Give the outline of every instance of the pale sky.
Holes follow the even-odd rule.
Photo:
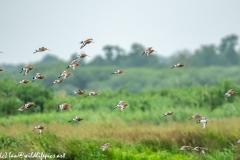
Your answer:
[[[9,64],[28,63],[34,62],[42,59],[48,52],[33,54],[36,49],[43,46],[49,48],[53,54],[64,60],[69,60],[71,54],[75,52],[80,53],[85,52],[93,57],[99,54],[104,54],[102,49],[106,44],[117,45],[123,48],[128,52],[132,44],[135,42],[139,43],[146,47],[152,47],[157,50],[159,55],[168,56],[180,50],[187,49],[193,51],[204,44],[219,44],[222,37],[234,33],[240,36],[240,12],[239,8],[240,4],[240,0],[37,0],[0,0],[0,51],[4,52],[0,57],[0,64],[5,63]],[[92,37],[95,43],[85,46],[81,51],[79,42]]]

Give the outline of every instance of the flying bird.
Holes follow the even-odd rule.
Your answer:
[[[225,93],[225,97],[230,97],[232,95],[238,93],[232,89],[230,89],[226,92],[228,93]]]
[[[77,63],[77,60],[76,59],[72,61],[70,65],[68,65],[66,69],[71,68],[74,70],[76,70],[74,69],[82,64]]]
[[[174,113],[171,111],[166,112],[165,115],[164,113],[162,118],[166,116],[172,115]]]
[[[74,121],[79,122],[85,119],[83,118],[82,118],[75,116],[77,117],[75,117],[72,119],[67,122],[69,122]]]
[[[44,47],[39,48],[38,50],[34,50],[36,51],[32,54],[34,54],[38,52],[43,52],[47,50],[50,51],[50,50]]]
[[[57,110],[57,111],[62,110],[67,110],[70,106],[70,104],[66,103],[65,103],[58,105]]]
[[[83,90],[78,89],[73,91],[72,92],[70,95],[76,94],[80,95],[85,94],[85,91]]]
[[[125,71],[121,70],[117,70],[112,73],[110,74],[117,74],[117,76],[123,73]]]
[[[205,155],[205,150],[208,150],[206,148],[200,147],[196,147],[191,150],[194,150],[200,152],[204,155]]]
[[[61,75],[57,78],[63,77],[63,79],[65,79],[72,74],[71,72],[67,71],[63,71],[63,72],[59,74]]]
[[[201,119],[196,122],[198,123],[202,123],[203,125],[203,129],[206,127],[208,120],[206,117],[202,117]]]
[[[0,67],[0,72],[7,72],[2,68]]]
[[[75,60],[79,58],[84,58],[88,56],[89,58],[90,56],[86,54],[81,54],[74,58],[74,60]]]
[[[35,127],[34,126],[33,132],[36,128],[37,129],[39,130],[39,134],[41,134],[44,128],[43,126],[39,125]]]
[[[192,147],[190,146],[183,146],[178,150],[184,151],[182,150],[187,150],[188,151],[192,149]]]
[[[20,84],[27,84],[27,83],[32,81],[26,79],[24,80],[19,81],[19,83],[15,86],[18,86]]]
[[[103,151],[104,151],[112,145],[109,143],[104,144],[103,147],[102,145],[100,149]]]
[[[179,68],[185,66],[183,63],[179,63],[174,65],[173,65],[171,69],[175,68]]]
[[[33,69],[32,65],[28,65],[23,68],[22,69],[20,72],[21,74],[24,70],[24,76],[30,71]]]
[[[95,96],[99,95],[98,92],[90,91],[92,92],[89,92],[87,96]]]
[[[36,73],[36,74],[33,78],[32,82],[33,82],[38,79],[41,79],[48,78],[40,73]]]
[[[32,102],[29,102],[23,105],[23,106],[18,109],[18,111],[22,111],[27,110],[32,107],[35,106],[36,106],[36,104]]]
[[[146,58],[147,57],[153,52],[158,52],[154,50],[153,51],[152,47],[148,47],[143,53],[142,55],[146,54]]]
[[[54,80],[54,82],[49,86],[51,86],[55,84],[59,84],[63,82],[63,79],[57,79],[59,80]]]
[[[188,120],[195,119],[203,117],[202,116],[201,117],[198,113],[194,115]]]
[[[89,38],[91,39],[84,40],[86,41],[82,41],[78,44],[82,44],[80,48],[81,49],[86,45],[91,43],[95,43],[93,41],[93,39]]]
[[[120,111],[123,111],[125,108],[126,106],[127,108],[128,104],[124,103],[124,101],[119,100],[119,102],[115,107],[114,109],[119,108],[120,108]]]

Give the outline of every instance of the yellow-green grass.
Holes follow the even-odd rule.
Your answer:
[[[21,151],[26,153],[35,151],[44,152],[55,154],[63,152],[69,156],[65,159],[132,159],[181,159],[233,159],[239,155],[240,150],[236,143],[240,136],[240,129],[239,122],[240,118],[235,117],[218,119],[210,119],[205,129],[202,129],[202,124],[197,124],[195,119],[180,122],[174,121],[171,116],[162,118],[163,122],[156,124],[155,122],[149,121],[139,123],[138,121],[127,122],[116,116],[110,117],[102,113],[105,119],[100,116],[91,116],[93,113],[82,113],[84,120],[80,122],[67,122],[77,114],[65,111],[57,113],[53,113],[26,115],[13,116],[6,118],[1,118],[0,123],[0,151],[13,152]],[[183,145],[190,145],[194,147],[199,146],[208,148],[205,157],[196,152],[179,152],[179,148]],[[38,131],[32,131],[35,126],[40,124],[45,127],[42,135],[38,135]],[[100,149],[100,146],[108,142],[113,146],[103,153]]]

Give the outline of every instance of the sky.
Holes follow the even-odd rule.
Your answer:
[[[139,43],[146,47],[153,47],[160,56],[169,56],[181,50],[186,49],[193,51],[202,45],[207,44],[219,44],[221,39],[225,36],[233,33],[240,36],[240,9],[239,11],[240,1],[236,0],[143,0],[89,0],[85,1],[77,0],[40,0],[36,1],[30,0],[0,0],[0,52],[0,64],[8,64],[31,63],[41,60],[46,54],[50,53],[57,56],[63,60],[69,60],[72,53],[85,53],[91,56],[89,60],[97,55],[104,55],[102,48],[106,45],[117,45],[129,52],[133,43]],[[90,44],[81,49],[79,42],[87,39],[92,38],[95,43]],[[48,48],[52,51],[32,54],[37,49],[44,46]]]

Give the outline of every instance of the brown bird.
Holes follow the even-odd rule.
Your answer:
[[[119,102],[115,107],[114,109],[119,108],[120,108],[120,111],[123,111],[125,108],[126,106],[127,108],[128,104],[124,103],[124,101],[119,100]]]
[[[90,93],[86,96],[95,96],[99,95],[98,92],[91,91],[92,92],[88,92]]]
[[[232,95],[237,93],[235,90],[231,89],[230,88],[227,92],[226,94],[225,92],[225,97],[230,97]]]
[[[72,61],[70,65],[68,65],[66,69],[71,68],[72,68],[74,71],[76,67],[82,65],[76,62],[78,61],[76,59]]]
[[[142,55],[146,54],[146,58],[147,57],[153,52],[158,52],[154,50],[153,51],[152,47],[148,47],[143,53]]]
[[[18,86],[20,84],[25,84],[32,81],[26,79],[24,80],[19,81],[19,83],[15,86]]]
[[[49,86],[51,86],[55,84],[59,84],[63,82],[63,79],[57,79],[59,80],[54,80],[54,82]]]
[[[67,110],[70,106],[70,104],[66,103],[65,103],[58,105],[57,110],[57,111],[62,110]]]
[[[79,58],[84,58],[88,56],[89,58],[90,56],[86,54],[81,54],[74,58],[74,60],[75,60]]]
[[[193,149],[191,149],[197,151],[202,152],[203,155],[205,155],[205,150],[208,150],[206,148],[200,147],[196,147]]]
[[[27,102],[29,103],[23,104],[25,105],[21,107],[17,110],[22,111],[27,110],[32,107],[35,106],[36,106],[36,104],[32,102]]]
[[[173,65],[171,69],[175,68],[179,68],[185,66],[183,63],[179,63],[174,65]]]
[[[163,117],[170,115],[174,114],[173,113],[172,111],[170,111],[166,112],[164,115],[163,113]]]
[[[0,67],[0,72],[5,72],[3,71],[7,72],[2,68]]]
[[[117,76],[123,73],[125,71],[121,70],[117,70],[112,73],[110,74],[117,74]]]
[[[79,48],[81,49],[87,44],[94,43],[93,40],[94,39],[89,38],[91,39],[84,40],[86,41],[82,41],[78,44],[82,44],[83,45]]]
[[[178,150],[188,150],[188,151],[192,149],[192,147],[190,146],[183,146]]]
[[[32,82],[33,82],[38,79],[41,79],[48,78],[40,73],[36,73],[36,74],[33,78]]]
[[[24,76],[30,71],[34,68],[30,65],[25,66],[23,69],[22,67],[22,71],[20,71],[21,74],[24,70]]]
[[[39,125],[35,127],[34,126],[33,132],[36,128],[37,129],[39,130],[39,134],[41,134],[44,128],[43,126]]]
[[[36,51],[32,54],[39,52],[43,52],[47,50],[50,51],[50,50],[44,47],[39,48],[38,50],[34,50]]]
[[[194,115],[188,120],[195,119],[203,117],[202,116],[201,117],[198,113]]]
[[[80,95],[85,94],[85,91],[84,90],[80,90],[79,89],[72,91],[73,92],[69,95],[77,94]]]
[[[110,143],[107,143],[103,145],[103,147],[102,145],[100,149],[103,151],[104,151],[108,148],[112,146],[111,145]]]
[[[59,74],[61,75],[57,78],[59,78],[63,76],[63,79],[65,79],[72,74],[71,72],[67,71],[63,71],[63,72]]]
[[[76,116],[76,117],[68,121],[69,122],[74,121],[79,122],[85,119],[83,118],[81,118]]]

